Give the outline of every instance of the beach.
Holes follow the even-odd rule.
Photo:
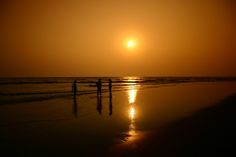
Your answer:
[[[228,153],[234,153],[235,129],[234,119],[236,114],[235,105],[236,82],[232,79],[224,79],[182,78],[137,78],[102,78],[102,91],[98,96],[96,82],[98,78],[42,79],[43,78],[33,79],[9,80],[5,79],[0,86],[0,141],[1,155],[6,156],[108,156],[209,156],[222,154],[222,156]],[[74,79],[76,79],[78,91],[75,96],[71,90],[72,84]],[[109,92],[108,79],[112,79],[112,91]]]
[[[191,115],[180,119],[170,123],[166,125],[160,129],[148,132],[142,136],[146,136],[140,140],[135,141],[125,145],[120,145],[111,151],[109,155],[116,156],[164,156],[169,156],[173,157],[178,156],[197,156],[235,156],[235,145],[236,137],[235,133],[236,129],[235,121],[236,115],[236,92],[220,101],[213,106],[202,109]]]

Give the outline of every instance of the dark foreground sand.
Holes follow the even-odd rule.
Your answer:
[[[173,157],[178,156],[182,157],[207,156],[236,156],[236,150],[235,146],[236,140],[236,93],[231,96],[227,97],[214,106],[202,110],[189,117],[177,121],[157,130],[153,130],[149,132],[142,132],[138,139],[133,141],[115,145],[110,150],[101,146],[95,148],[91,145],[86,154],[81,154],[78,149],[85,149],[79,145],[73,145],[70,143],[65,143],[61,150],[57,149],[56,151],[49,146],[46,150],[39,147],[32,149],[25,148],[23,141],[22,142],[22,146],[9,143],[12,141],[2,141],[5,139],[0,139],[0,156],[25,156],[29,157],[34,156],[40,157],[45,156],[60,156],[73,157],[96,156],[100,156],[100,151],[103,157],[107,156],[118,157]],[[32,141],[32,147],[37,146],[37,141]],[[88,138],[88,142],[90,142],[90,138]],[[67,150],[74,150],[71,152]]]
[[[118,147],[113,148],[110,154],[104,156],[148,156],[163,156],[167,157],[178,156],[186,156],[190,157],[195,156],[236,156],[236,94],[233,95],[228,97],[212,107],[202,110],[191,116],[175,122],[163,128],[158,131],[154,131],[143,136],[146,137],[141,139],[132,143],[116,146]]]

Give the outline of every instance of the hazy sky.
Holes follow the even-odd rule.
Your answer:
[[[148,76],[167,76],[212,75],[236,76],[236,2],[232,0],[114,0],[1,0],[0,3],[0,31],[0,76],[125,76],[129,75]],[[130,38],[136,39],[137,46],[129,51],[124,43]]]

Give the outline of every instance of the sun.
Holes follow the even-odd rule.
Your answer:
[[[128,40],[127,45],[128,48],[134,48],[136,46],[136,42],[133,40]]]

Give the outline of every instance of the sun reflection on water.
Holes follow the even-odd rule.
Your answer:
[[[135,115],[135,110],[133,106],[131,106],[130,109],[129,113],[131,121],[134,121]]]
[[[134,86],[130,86],[129,90],[128,91],[128,96],[129,104],[131,104],[135,103],[137,92],[137,88]]]
[[[128,89],[128,98],[129,106],[130,104],[129,110],[128,112],[130,121],[128,133],[127,131],[127,137],[125,141],[127,142],[131,142],[137,139],[138,135],[137,131],[136,130],[135,120],[136,116],[136,108],[135,110],[136,104],[136,98],[138,90],[138,87],[134,84],[135,85],[130,85]]]
[[[135,139],[135,137],[137,134],[136,133],[135,118],[135,107],[134,109],[133,104],[130,108],[129,113],[130,121],[128,135],[127,141],[131,141]]]

